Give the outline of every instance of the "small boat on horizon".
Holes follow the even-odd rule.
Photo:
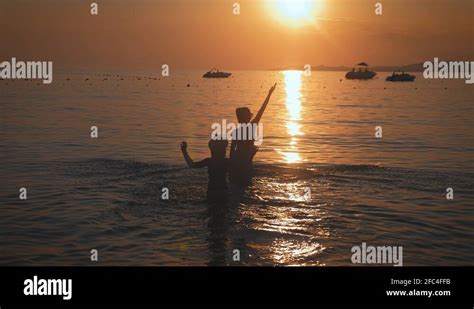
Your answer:
[[[394,72],[393,72],[391,76],[388,76],[386,77],[386,81],[395,82],[410,82],[414,81],[416,77],[413,75],[408,74],[404,72],[396,71]]]
[[[352,70],[352,71],[346,73],[345,77],[350,80],[354,79],[361,80],[366,80],[371,79],[377,75],[377,73],[369,70],[368,68],[368,64],[364,62],[361,62],[356,65]]]
[[[222,72],[217,69],[213,69],[205,73],[202,77],[205,78],[228,78],[233,73]]]

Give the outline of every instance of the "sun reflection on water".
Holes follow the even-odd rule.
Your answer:
[[[266,187],[261,189],[261,199],[270,203],[264,208],[259,207],[250,215],[257,223],[252,227],[256,230],[279,234],[285,236],[272,239],[271,243],[266,242],[264,246],[254,246],[275,264],[282,265],[317,266],[326,265],[320,261],[320,257],[327,248],[321,243],[332,235],[325,225],[324,219],[327,214],[319,205],[313,205],[310,197],[308,198],[305,194],[309,184],[304,180],[298,180],[298,171],[290,168],[290,172],[284,176],[286,181],[276,183],[272,178],[261,182]],[[302,115],[303,111],[302,101],[303,73],[299,71],[282,71],[285,96],[285,103],[286,111],[282,115],[286,132],[283,144],[280,148],[275,149],[286,163],[303,163],[301,140],[303,133]],[[291,171],[296,171],[294,175]]]
[[[280,239],[275,239],[272,245],[273,253],[272,259],[275,263],[280,264],[291,266],[325,266],[325,264],[320,262],[315,257],[322,253],[326,248],[318,243],[307,241],[300,241]]]
[[[301,119],[301,113],[302,107],[301,103],[302,73],[301,71],[285,71],[281,73],[284,75],[285,90],[286,96],[285,101],[287,112],[287,117],[286,126],[289,137],[290,135],[289,146],[285,149],[278,149],[278,151],[282,156],[286,163],[298,163],[303,161],[298,151],[298,141],[297,136],[303,135],[301,128],[303,127],[299,122]]]

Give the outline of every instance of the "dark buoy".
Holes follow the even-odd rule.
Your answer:
[[[187,84],[187,87],[190,87],[190,84]]]

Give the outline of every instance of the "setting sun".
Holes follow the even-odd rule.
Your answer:
[[[279,21],[288,25],[295,26],[301,26],[313,23],[315,19],[315,15],[319,12],[321,8],[321,4],[322,0],[267,0],[267,7],[274,17]]]

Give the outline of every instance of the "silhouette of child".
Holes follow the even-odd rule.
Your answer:
[[[226,156],[226,149],[228,144],[228,140],[215,140],[211,139],[208,144],[211,153],[211,157],[197,162],[194,162],[189,155],[187,151],[187,144],[184,140],[180,145],[184,158],[188,166],[192,168],[199,168],[208,167],[208,188],[207,193],[208,199],[215,200],[221,200],[226,198],[227,194],[227,172],[229,160]]]

